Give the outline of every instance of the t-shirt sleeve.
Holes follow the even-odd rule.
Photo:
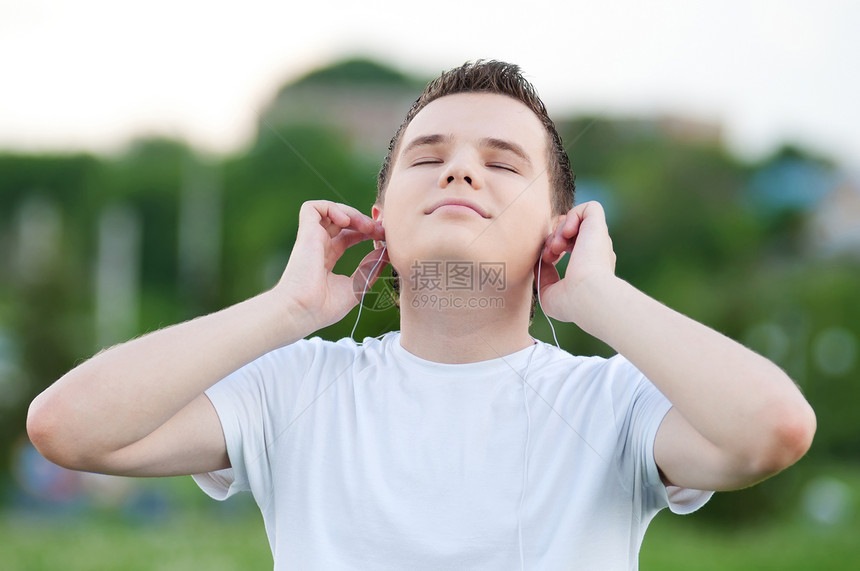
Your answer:
[[[712,496],[713,492],[663,485],[654,455],[654,445],[659,427],[672,405],[668,400],[639,370],[619,355],[610,359],[611,367],[615,369],[614,376],[625,380],[615,386],[616,396],[616,420],[619,424],[621,442],[619,460],[623,473],[632,474],[635,504],[645,513],[655,512],[667,506],[675,514],[688,514],[702,507]]]
[[[271,488],[271,473],[267,452],[286,428],[300,391],[306,374],[314,359],[319,340],[302,340],[269,353],[244,366],[211,387],[205,393],[214,406],[222,426],[231,467],[224,470],[194,475],[193,479],[203,491],[215,499],[223,500],[240,491],[251,491],[260,506],[268,501]]]

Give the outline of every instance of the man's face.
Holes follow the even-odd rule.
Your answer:
[[[515,99],[498,94],[468,93],[445,96],[432,102],[416,115],[402,135],[382,205],[374,205],[374,218],[381,219],[385,228],[389,259],[404,277],[415,262],[457,260],[481,262],[505,262],[508,279],[526,280],[553,225],[547,164],[547,137],[544,128],[532,111]]]

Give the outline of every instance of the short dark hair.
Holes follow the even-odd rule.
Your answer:
[[[391,139],[387,154],[378,175],[377,204],[382,203],[402,134],[417,114],[431,102],[444,96],[461,93],[489,93],[506,95],[524,104],[533,111],[545,128],[548,138],[548,159],[549,179],[552,192],[552,208],[554,214],[564,214],[574,205],[575,178],[570,165],[569,157],[556,128],[532,84],[522,76],[519,66],[494,60],[478,60],[473,63],[467,62],[461,66],[445,72],[427,84],[424,90],[408,111],[406,117]]]

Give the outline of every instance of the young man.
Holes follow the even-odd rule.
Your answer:
[[[712,491],[748,486],[789,466],[807,451],[815,429],[815,416],[791,380],[778,367],[727,338],[655,302],[614,275],[615,255],[599,203],[573,204],[573,184],[567,156],[543,106],[516,66],[488,61],[451,70],[428,86],[395,136],[380,174],[379,195],[370,217],[347,205],[315,200],[301,206],[297,242],[280,282],[272,290],[219,312],[108,349],[73,370],[33,401],[27,425],[32,441],[49,460],[76,469],[139,476],[194,474],[201,487],[217,499],[250,489],[262,510],[277,569],[634,569],[646,525],[660,508],[688,514],[706,502]],[[358,301],[356,295],[387,261],[399,272],[401,330],[361,343],[302,338],[343,318]],[[543,310],[555,319],[574,323],[619,351],[612,359],[578,357],[533,339],[528,330],[536,274]],[[346,249],[370,239],[377,245],[352,278],[331,271]],[[566,251],[572,256],[563,279],[553,266]]]

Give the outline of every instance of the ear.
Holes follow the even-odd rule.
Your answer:
[[[372,219],[378,222],[384,226],[384,222],[382,210],[382,206],[378,204],[374,204],[372,208]],[[381,248],[384,244],[384,242],[374,240],[374,248],[377,249]]]

